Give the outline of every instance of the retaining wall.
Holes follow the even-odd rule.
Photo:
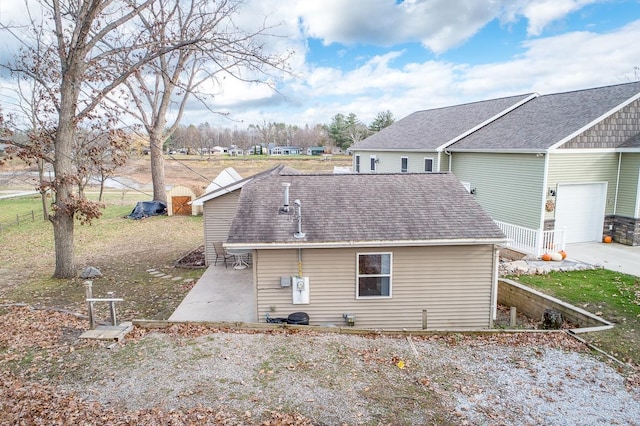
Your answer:
[[[574,331],[582,329],[583,332],[587,330],[611,328],[613,324],[587,311],[547,295],[509,279],[501,278],[498,281],[498,303],[510,307],[516,307],[517,311],[533,319],[542,319],[545,309],[554,309],[558,311],[562,314],[563,318],[580,327]]]

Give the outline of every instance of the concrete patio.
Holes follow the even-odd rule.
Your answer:
[[[168,321],[181,322],[257,322],[257,310],[255,290],[253,283],[253,267],[242,269],[234,269],[230,261],[226,269],[224,264],[219,262],[217,266],[210,265],[203,275],[170,317]]]

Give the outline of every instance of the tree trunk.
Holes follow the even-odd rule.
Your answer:
[[[160,201],[167,204],[167,198],[165,184],[165,180],[164,159],[162,146],[163,144],[162,138],[156,133],[152,132],[150,135],[150,149],[151,169],[153,189],[153,201]]]
[[[73,163],[73,142],[75,134],[75,107],[77,100],[72,80],[65,78],[61,87],[61,104],[57,131],[55,138],[55,154],[54,167],[55,177],[53,185],[56,194],[54,213],[51,219],[53,225],[56,260],[54,278],[74,278],[76,274],[74,255],[74,227],[75,205],[73,198],[73,191],[76,173]]]
[[[67,214],[61,214],[59,209],[52,219],[54,235],[56,262],[54,276],[56,278],[71,278],[75,277],[77,272],[75,267],[74,256],[74,217]]]
[[[48,205],[47,200],[47,191],[43,185],[45,177],[44,174],[44,161],[41,159],[38,160],[38,165],[39,181],[40,185],[39,192],[41,196],[42,207],[43,211],[43,220],[46,221],[49,219]]]

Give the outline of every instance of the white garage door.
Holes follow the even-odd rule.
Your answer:
[[[603,234],[603,227],[605,212],[607,183],[590,183],[588,184],[564,184],[558,185],[556,201],[556,216],[555,229],[566,229],[566,243],[594,241],[600,241]]]

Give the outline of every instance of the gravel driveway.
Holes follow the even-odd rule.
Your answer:
[[[428,424],[583,425],[640,424],[640,392],[637,386],[632,388],[615,369],[586,352],[578,342],[563,334],[520,333],[475,337],[459,335],[420,337],[370,337],[304,332],[224,332],[200,328],[176,329],[163,332],[149,332],[114,348],[97,350],[93,355],[78,354],[78,373],[62,387],[85,398],[119,410],[138,410],[158,405],[166,409],[186,409],[199,405],[236,413],[248,423],[253,423],[275,411],[300,414],[316,424]]]

